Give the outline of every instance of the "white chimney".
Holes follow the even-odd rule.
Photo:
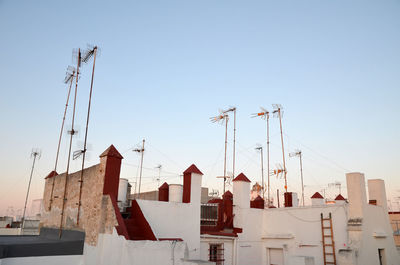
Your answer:
[[[367,203],[364,174],[356,172],[352,173],[346,173],[347,190],[349,205],[349,218],[362,218],[363,216],[364,209]]]
[[[250,180],[242,173],[241,172],[233,181],[233,205],[242,208],[250,208]]]
[[[325,204],[325,200],[322,195],[318,192],[315,192],[313,196],[311,198],[312,205],[315,206],[323,205]]]
[[[338,205],[344,205],[346,203],[346,199],[340,194],[336,196],[335,200],[335,204]]]
[[[384,181],[381,179],[371,179],[373,180],[368,180],[368,188],[369,200],[376,200],[376,205],[379,206],[383,207],[384,211],[384,212],[388,213],[387,203],[387,199],[386,194]]]
[[[172,202],[182,202],[183,186],[180,184],[170,184],[169,187],[169,201]]]

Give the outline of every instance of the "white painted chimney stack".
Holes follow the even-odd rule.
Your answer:
[[[388,212],[387,203],[387,199],[386,194],[384,181],[381,179],[370,179],[372,180],[368,180],[368,186],[369,200],[376,200],[376,205],[379,206],[383,207],[384,211],[384,212]]]
[[[250,180],[242,173],[241,172],[233,181],[233,205],[242,208],[250,208]]]
[[[346,176],[347,186],[347,190],[349,205],[349,218],[362,218],[364,210],[367,204],[366,192],[365,183],[365,179],[364,174],[357,172],[352,173],[347,173]]]
[[[316,206],[323,205],[325,204],[325,200],[323,196],[318,192],[315,192],[313,196],[311,198],[312,206]]]

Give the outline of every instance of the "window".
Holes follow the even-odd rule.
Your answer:
[[[204,226],[216,226],[218,221],[218,206],[220,206],[216,203],[209,203],[205,204],[202,204],[201,207],[201,225]]]
[[[385,253],[384,249],[378,249],[378,252],[380,265],[386,265],[386,260]]]
[[[224,251],[223,244],[210,244],[209,247],[209,261],[213,261],[216,262],[216,265],[223,265],[224,263]]]

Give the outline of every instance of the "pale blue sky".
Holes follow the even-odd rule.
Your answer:
[[[219,109],[233,105],[238,108],[237,159],[237,173],[243,172],[253,181],[260,180],[259,155],[253,150],[257,143],[265,143],[265,123],[248,117],[261,106],[271,109],[271,103],[283,104],[286,148],[290,151],[299,148],[304,152],[304,172],[307,196],[334,181],[345,181],[345,171],[362,171],[369,178],[384,178],[391,196],[399,196],[400,128],[400,1],[128,1],[123,3],[114,1],[4,1],[0,3],[0,92],[1,153],[0,158],[0,212],[10,205],[22,207],[31,163],[29,156],[32,147],[40,147],[43,153],[33,179],[32,199],[42,197],[43,177],[52,169],[67,87],[62,82],[66,68],[71,62],[71,48],[85,47],[87,43],[97,44],[102,50],[96,68],[92,115],[89,132],[89,141],[93,147],[88,165],[97,163],[99,154],[112,143],[124,154],[122,176],[134,180],[137,173],[138,156],[127,150],[145,138],[149,144],[145,157],[144,190],[156,187],[153,176],[159,174],[153,168],[159,164],[163,165],[163,181],[180,182],[178,175],[193,162],[206,174],[203,183],[211,188],[221,188],[221,181],[214,178],[222,174],[224,127],[209,122],[209,117],[217,114]],[[84,66],[79,86],[77,122],[83,130],[89,85],[90,67]],[[281,162],[280,142],[277,119],[271,121],[271,165]],[[289,190],[300,190],[298,160],[287,158]],[[59,171],[65,171],[66,138],[64,138]],[[283,181],[273,178],[273,189],[283,189]],[[73,163],[73,171],[79,168],[79,161]],[[336,190],[328,190],[330,196],[335,195]]]

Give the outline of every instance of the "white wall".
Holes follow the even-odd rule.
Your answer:
[[[348,244],[347,231],[347,212],[345,206],[340,206],[330,205],[328,206],[313,206],[298,208],[277,208],[264,210],[264,218],[262,238],[263,242],[263,262],[267,265],[267,248],[283,248],[285,264],[299,264],[300,260],[305,263],[305,260],[297,257],[314,257],[315,264],[323,264],[322,235],[320,218],[320,214],[323,213],[325,218],[332,212],[333,229],[336,248],[336,255],[341,248],[346,248]]]
[[[100,234],[99,237],[98,245],[95,247],[85,244],[84,255],[84,265],[124,265],[128,264],[137,265],[186,265],[199,264],[199,261],[187,260],[187,246],[185,242],[180,241],[133,241],[127,240],[122,236],[118,236],[114,228],[113,234]],[[211,265],[214,263],[201,263],[205,265]]]
[[[188,244],[189,256],[192,259],[199,259],[200,255],[200,209],[191,203],[164,202],[160,201],[137,200],[138,203],[146,219],[150,225],[156,238],[181,238]]]
[[[224,265],[231,265],[233,264],[234,254],[233,248],[234,244],[234,239],[227,237],[220,236],[202,235],[201,240],[201,252],[200,259],[206,261],[209,259],[209,245],[212,244],[223,244],[224,252]]]

